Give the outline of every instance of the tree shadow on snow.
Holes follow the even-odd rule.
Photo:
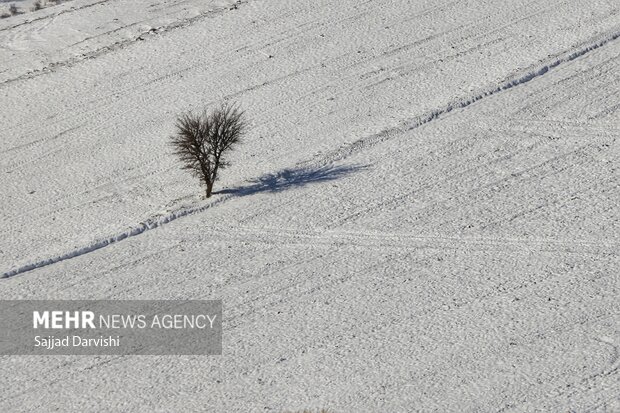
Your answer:
[[[309,168],[301,168],[285,169],[278,172],[264,175],[249,182],[249,184],[221,190],[213,193],[224,194],[231,194],[239,196],[244,196],[262,192],[280,192],[288,189],[305,186],[311,184],[333,181],[357,172],[367,168],[369,166],[351,165],[346,166],[328,166]]]

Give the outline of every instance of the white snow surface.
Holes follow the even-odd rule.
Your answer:
[[[324,407],[333,412],[486,411],[620,411],[620,3],[609,1],[550,0],[338,1],[75,0],[0,20],[0,176],[2,211],[0,226],[0,299],[222,299],[224,303],[224,354],[220,357],[0,357],[0,411],[158,411],[269,412]],[[237,101],[246,111],[252,126],[209,201],[204,199],[198,182],[179,168],[168,143],[177,114],[223,101]]]

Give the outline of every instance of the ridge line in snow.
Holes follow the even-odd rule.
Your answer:
[[[183,217],[201,212],[213,206],[232,198],[235,195],[225,195],[206,204],[189,207],[181,208],[162,216],[152,217],[122,232],[109,237],[96,240],[85,246],[77,248],[69,252],[27,264],[3,273],[0,278],[8,278],[40,268],[73,258],[92,252],[121,241],[127,238],[135,236],[156,228]]]
[[[430,122],[454,110],[465,108],[480,100],[528,82],[545,74],[564,63],[572,61],[619,38],[620,31],[614,31],[584,45],[559,54],[552,60],[544,64],[534,66],[518,75],[511,76],[497,85],[489,87],[480,93],[462,98],[449,103],[442,107],[405,121],[399,126],[389,128],[376,134],[359,139],[343,147],[322,156],[316,160],[298,163],[298,165],[324,165],[344,159],[353,154],[390,139],[392,135],[412,130]],[[233,198],[234,194],[228,194],[204,205],[182,208],[162,216],[150,218],[139,224],[113,236],[97,240],[86,246],[80,247],[64,254],[26,264],[3,273],[0,278],[8,278],[40,268],[73,258],[87,254],[123,240],[156,228],[183,217],[201,212],[211,207]]]
[[[587,42],[582,43],[581,45],[558,54],[545,63],[533,65],[519,74],[513,75],[495,85],[489,86],[477,93],[452,101],[445,105],[404,121],[400,125],[385,129],[375,134],[361,138],[328,153],[321,155],[318,159],[305,162],[302,164],[311,164],[315,163],[321,165],[327,164],[344,159],[367,148],[388,140],[395,134],[400,134],[424,125],[457,109],[463,109],[478,101],[519,85],[524,84],[544,75],[555,68],[583,56],[592,51],[620,38],[620,31],[614,30]]]

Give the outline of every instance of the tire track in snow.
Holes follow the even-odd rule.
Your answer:
[[[237,0],[229,4],[204,11],[193,17],[177,20],[169,24],[156,28],[152,28],[141,32],[136,36],[129,39],[117,40],[111,43],[68,59],[60,61],[51,62],[40,68],[32,70],[17,76],[0,82],[0,88],[10,84],[43,75],[53,73],[59,68],[70,67],[83,62],[117,50],[123,49],[144,40],[150,36],[159,35],[189,26],[218,14],[231,10],[231,7],[238,7],[250,0]],[[115,32],[132,27],[141,22],[136,22],[112,31]],[[38,20],[56,16],[55,15],[42,17]],[[96,5],[109,0],[104,0],[93,5]],[[102,35],[92,37],[97,37]]]
[[[336,150],[323,155],[316,159],[305,162],[298,163],[298,166],[324,166],[344,159],[354,154],[372,147],[410,130],[415,129],[433,121],[457,109],[463,109],[483,99],[526,83],[544,75],[562,64],[570,62],[586,54],[620,38],[620,31],[617,30],[599,37],[595,40],[559,54],[546,63],[532,67],[518,75],[510,77],[499,84],[488,88],[477,94],[467,96],[449,103],[442,107],[433,110],[405,121],[399,126],[387,129],[377,134],[362,138]],[[27,264],[4,272],[0,278],[8,278],[63,261],[84,255],[161,226],[180,218],[202,212],[211,207],[232,199],[234,195],[228,194],[204,205],[182,208],[171,212],[166,215],[150,218],[129,229],[115,235],[95,241],[89,245],[77,248],[67,253]]]
[[[70,13],[82,10],[105,3],[110,0],[96,0],[96,1],[82,5],[77,7],[72,4],[67,4],[63,7],[69,7],[57,12],[53,10],[42,16],[31,19],[27,19],[11,26],[0,28],[0,32],[10,30],[33,23],[39,21],[44,20],[50,18],[54,18],[58,16],[62,15],[66,13]]]

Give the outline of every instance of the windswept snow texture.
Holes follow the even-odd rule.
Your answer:
[[[266,412],[326,407],[335,412],[483,411],[620,412],[620,3],[602,0],[338,1],[77,0],[0,20],[0,179],[3,218],[0,227],[0,299],[224,299],[224,356],[216,357],[0,357],[0,411],[167,411]],[[250,132],[208,202],[194,179],[179,169],[168,144],[177,113],[226,100],[239,101],[251,118]]]

